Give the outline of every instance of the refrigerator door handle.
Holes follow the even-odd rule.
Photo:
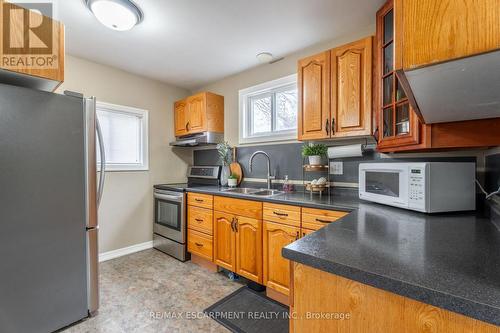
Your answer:
[[[99,121],[97,117],[96,118],[96,130],[98,138],[99,143],[100,159],[100,174],[98,190],[97,202],[97,206],[99,207],[103,193],[105,180],[105,166],[106,164],[105,151],[102,133]]]

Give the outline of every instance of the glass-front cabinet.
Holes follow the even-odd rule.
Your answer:
[[[397,66],[396,55],[395,20],[393,0],[389,0],[377,13],[377,30],[376,43],[377,71],[376,75],[377,81],[375,93],[379,95],[374,97],[377,103],[376,109],[378,121],[376,134],[378,137],[378,146],[381,151],[385,149],[393,151],[395,147],[400,147],[404,150],[414,148],[421,148],[423,136],[423,128],[411,107],[407,96],[396,74]]]

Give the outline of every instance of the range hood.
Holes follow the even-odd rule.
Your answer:
[[[208,145],[215,145],[224,142],[224,133],[208,132],[201,132],[203,133],[198,133],[190,135],[184,136],[176,137],[176,141],[170,143],[171,146],[182,147],[190,147]]]
[[[422,122],[426,124],[493,118],[500,117],[500,50],[472,56],[410,70],[400,70],[396,73],[408,96],[412,106]]]

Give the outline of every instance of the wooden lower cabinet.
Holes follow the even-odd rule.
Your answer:
[[[258,283],[262,283],[262,220],[239,216],[222,212],[214,211],[214,224],[215,242],[214,249],[214,262],[220,266]]]
[[[264,284],[269,288],[286,295],[289,295],[290,275],[289,261],[281,256],[282,248],[295,241],[300,237],[300,228],[267,221],[264,221],[263,226],[264,239],[263,243],[264,245]]]
[[[235,216],[236,244],[236,273],[242,276],[258,283],[262,283],[262,222],[263,221],[251,218]]]
[[[214,234],[215,238],[214,251],[214,263],[222,267],[232,271],[236,271],[235,250],[235,234],[233,230],[234,215],[220,212],[214,210]]]
[[[489,324],[452,312],[398,295],[301,264],[293,263],[293,294],[291,298],[291,307],[293,318],[290,322],[290,333],[307,333],[311,332],[320,333],[334,332],[371,333],[417,333],[421,332],[452,333],[500,333],[500,327]],[[330,319],[318,317],[322,315],[331,315]]]

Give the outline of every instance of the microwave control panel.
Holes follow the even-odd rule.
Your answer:
[[[408,191],[409,205],[415,207],[425,207],[425,167],[410,167],[409,172],[409,186]]]

